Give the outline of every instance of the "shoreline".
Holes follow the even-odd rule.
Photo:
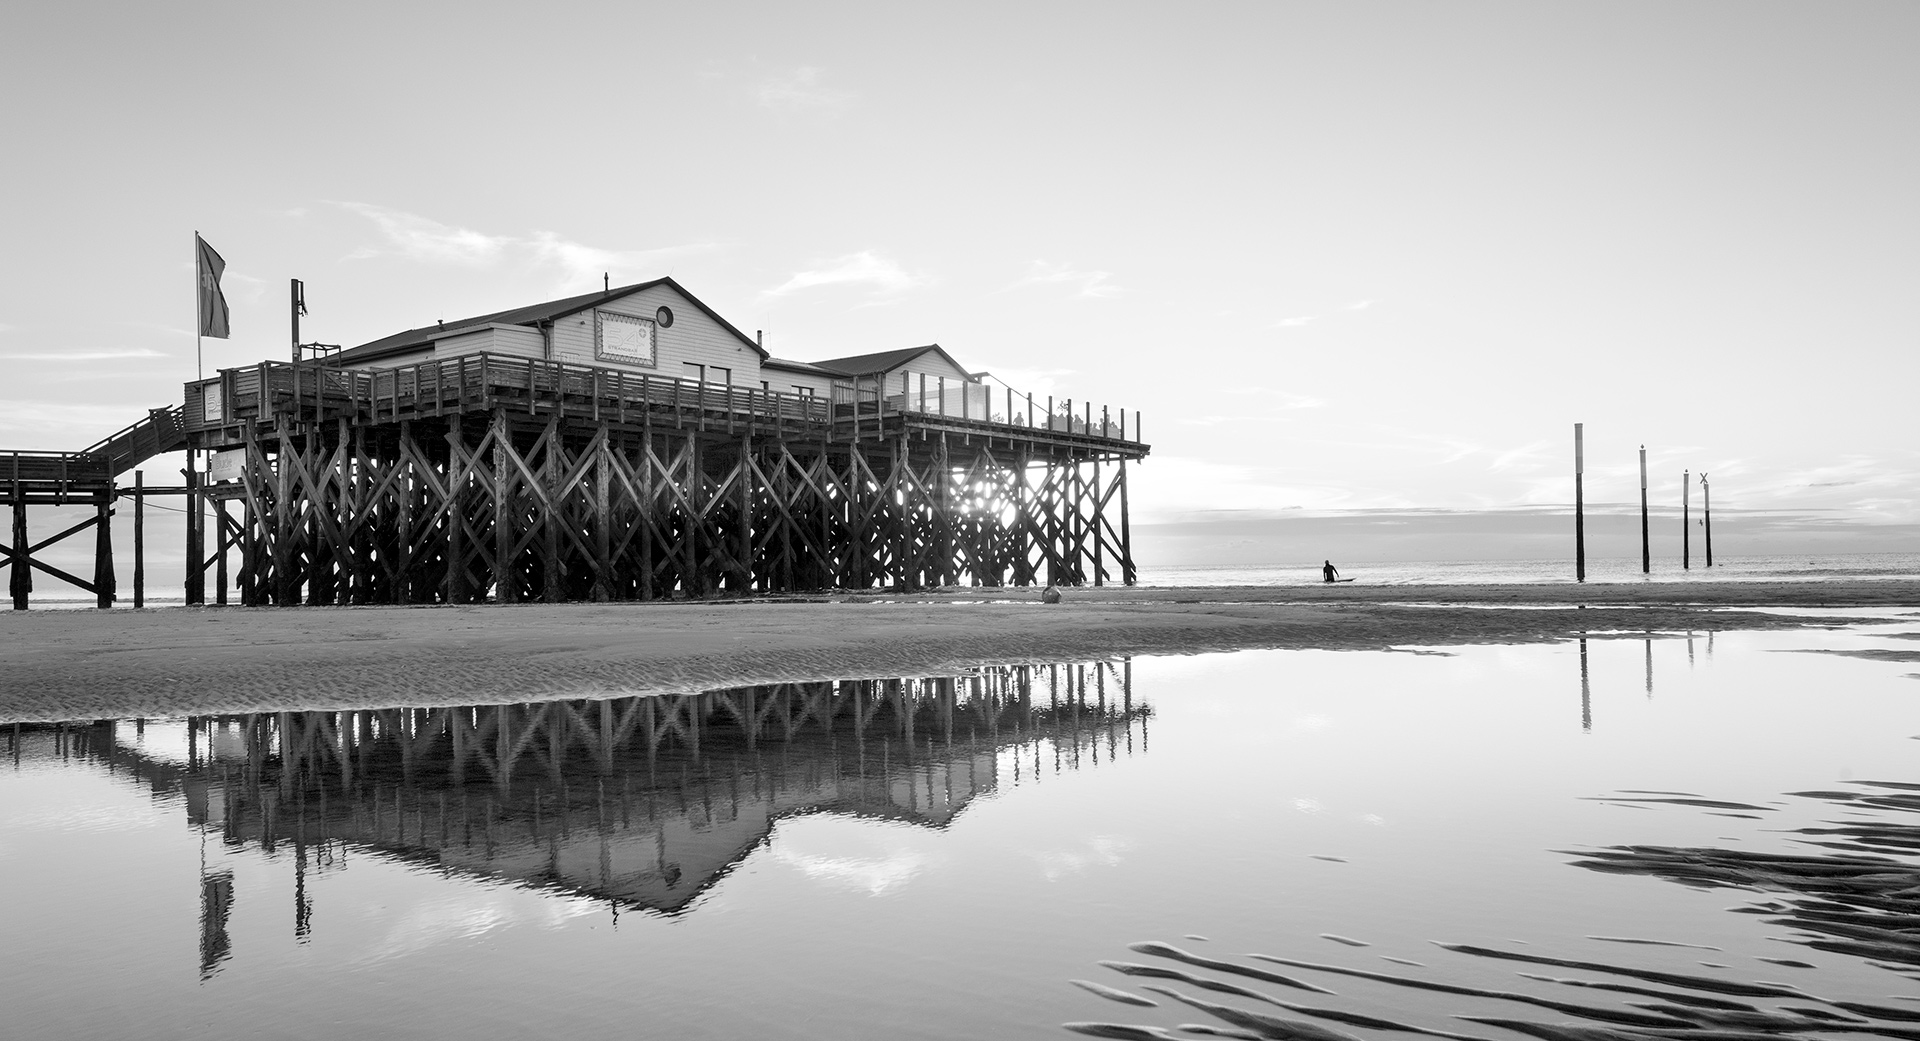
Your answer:
[[[1040,605],[1037,589],[954,588],[914,594],[841,593],[759,600],[391,607],[197,608],[0,612],[0,723],[407,706],[468,705],[701,691],[762,683],[943,674],[991,664],[1271,649],[1371,650],[1558,641],[1584,635],[1821,628],[1849,624],[1831,608],[1912,608],[1920,622],[1920,580],[1551,586],[1524,584],[1472,586],[1103,587],[1066,589],[1062,605]]]

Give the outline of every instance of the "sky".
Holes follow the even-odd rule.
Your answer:
[[[203,343],[207,370],[288,354],[287,279],[306,281],[304,338],[352,345],[412,327],[669,274],[780,357],[819,359],[931,343],[1019,388],[1141,413],[1152,456],[1130,474],[1137,557],[1150,564],[1478,558],[1570,552],[1574,423],[1585,424],[1586,498],[1600,516],[1638,515],[1638,448],[1645,444],[1664,551],[1677,550],[1682,471],[1710,473],[1720,553],[1920,552],[1920,336],[1920,6],[1907,2],[1340,3],[698,4],[13,4],[0,20],[0,208],[0,449],[78,449],[166,404],[194,374],[192,235],[223,253],[234,336]],[[1637,556],[1638,524],[1600,523],[1590,553]]]

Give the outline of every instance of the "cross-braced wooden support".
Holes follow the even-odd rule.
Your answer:
[[[286,415],[244,428],[242,476],[210,493],[241,504],[239,585],[243,604],[288,604],[651,600],[839,588],[1132,583],[1124,458],[916,427],[900,420],[863,439],[791,438],[600,421],[496,410],[365,426]]]
[[[111,518],[114,494],[110,485],[82,493],[63,488],[57,495],[38,495],[16,480],[0,487],[0,505],[10,506],[11,526],[10,536],[0,543],[0,564],[9,570],[8,589],[14,610],[28,610],[34,585],[34,570],[95,595],[97,608],[112,608],[117,596],[113,558]],[[91,528],[95,534],[94,567],[91,580],[72,574],[35,556],[51,547]],[[95,514],[37,542],[29,538],[28,511],[29,505],[64,506],[90,501]]]

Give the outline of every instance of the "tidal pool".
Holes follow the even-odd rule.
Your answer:
[[[772,686],[698,695],[470,708],[0,726],[0,989],[7,1037],[1064,1038],[1073,1029],[1115,1036],[1201,1036],[1182,1025],[1249,1036],[1385,1037],[1401,1029],[1497,1039],[1844,1033],[1920,1037],[1920,902],[1920,666],[1920,618],[1887,613],[1884,624],[1807,632],[1606,634],[1564,644],[1357,652],[1278,651],[986,669],[961,676]]]

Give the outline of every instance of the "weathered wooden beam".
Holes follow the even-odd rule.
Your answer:
[[[611,541],[612,516],[611,503],[611,480],[612,454],[607,423],[601,421],[598,426],[589,451],[592,455],[593,497],[592,526],[594,551],[592,597],[597,603],[613,599],[613,578],[614,566]],[[596,408],[600,390],[597,383],[595,388]]]
[[[32,581],[31,573],[33,563],[28,542],[27,505],[17,480],[11,486],[12,520],[12,544],[7,550],[7,558],[10,564],[9,588],[14,610],[28,610]]]
[[[145,572],[145,550],[144,509],[145,491],[143,470],[136,470],[134,474],[134,511],[133,532],[134,544],[133,593],[135,610],[144,608]]]
[[[203,520],[203,506],[197,462],[198,452],[189,448],[186,454],[185,480],[188,491],[186,497],[187,521],[185,534],[187,571],[185,577],[184,600],[187,605],[204,604],[204,548],[202,532]]]
[[[511,571],[514,532],[511,523],[512,475],[509,457],[511,453],[511,438],[504,406],[494,410],[493,432],[493,462],[491,491],[493,510],[493,547],[492,573],[497,601],[501,603],[517,602],[520,598],[517,577]]]

